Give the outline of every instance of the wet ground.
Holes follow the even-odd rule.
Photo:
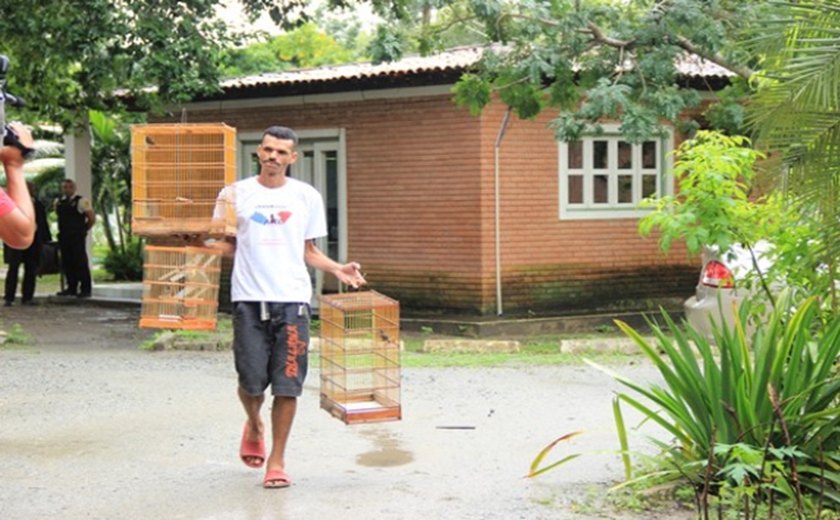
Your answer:
[[[618,386],[607,376],[587,366],[403,369],[402,421],[346,426],[319,408],[318,369],[311,370],[287,451],[288,470],[295,484],[284,490],[262,490],[262,472],[242,465],[236,452],[244,418],[235,395],[235,380],[230,352],[142,351],[136,347],[153,332],[136,328],[138,310],[79,304],[0,308],[0,329],[10,330],[16,324],[32,338],[28,347],[0,349],[0,520],[24,520],[50,517],[66,519],[162,518],[177,519],[496,519],[687,518],[691,515],[623,513],[593,509],[592,500],[623,474],[612,419],[611,398]],[[560,435],[577,430],[586,432],[558,451],[558,456],[580,451],[584,456],[535,480],[523,479],[538,450]],[[653,369],[637,361],[612,367],[638,380],[655,379]],[[631,442],[641,447],[642,432],[633,432]]]

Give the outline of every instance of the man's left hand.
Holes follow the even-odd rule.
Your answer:
[[[361,266],[356,262],[351,262],[340,266],[340,269],[335,274],[339,281],[354,288],[358,288],[362,285],[366,284],[366,281],[361,271]]]

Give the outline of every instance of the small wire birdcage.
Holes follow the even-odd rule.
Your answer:
[[[400,382],[399,303],[375,291],[322,295],[319,313],[320,323],[320,379],[321,407],[347,424],[401,419]]]
[[[217,321],[220,270],[222,254],[218,250],[201,247],[175,247],[146,245],[144,252],[144,289],[139,327],[156,328],[210,330],[215,329]]]
[[[226,211],[225,220],[212,220],[217,198],[221,188],[236,181],[236,129],[221,123],[199,123],[194,124],[158,124],[136,125],[131,127],[132,187],[132,232],[137,235],[150,237],[177,234],[231,234],[231,224],[235,230],[235,222],[227,222],[233,211]]]

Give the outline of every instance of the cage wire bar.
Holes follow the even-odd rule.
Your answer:
[[[211,330],[216,328],[222,252],[214,249],[199,247],[177,247],[146,245],[144,249],[144,271],[142,307],[139,326],[145,328],[189,329],[196,330]]]
[[[160,124],[132,125],[131,130],[132,185],[132,232],[137,235],[150,237],[180,233],[193,233],[232,234],[235,230],[235,220],[231,220],[233,209],[227,210],[225,222],[212,220],[219,190],[236,181],[236,129],[221,123],[197,123],[193,124]]]
[[[320,391],[322,408],[347,424],[396,420],[401,420],[399,323],[399,303],[375,291],[323,295],[320,299]]]

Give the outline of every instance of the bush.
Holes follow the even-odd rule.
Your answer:
[[[697,492],[697,505],[707,512],[711,495],[737,505],[749,519],[758,506],[765,507],[780,498],[791,499],[799,516],[809,507],[840,509],[840,380],[836,365],[840,348],[840,316],[827,323],[821,321],[815,297],[807,300],[797,309],[790,310],[790,296],[784,293],[770,318],[748,339],[742,324],[751,311],[749,301],[742,305],[734,328],[715,327],[716,352],[705,338],[686,325],[685,333],[667,315],[663,315],[671,337],[655,324],[649,323],[658,343],[654,347],[627,324],[617,321],[620,328],[633,339],[658,369],[664,380],[664,386],[638,384],[614,373],[614,378],[634,392],[618,394],[616,420],[626,455],[626,431],[618,403],[627,403],[673,436],[673,443],[658,443],[662,449],[661,466],[654,478],[689,482]],[[630,473],[629,460],[625,458],[626,472]],[[651,473],[635,480],[651,478]]]
[[[143,272],[143,254],[142,243],[139,239],[133,238],[121,249],[113,249],[109,250],[103,262],[104,269],[117,281],[135,281],[142,280]]]

